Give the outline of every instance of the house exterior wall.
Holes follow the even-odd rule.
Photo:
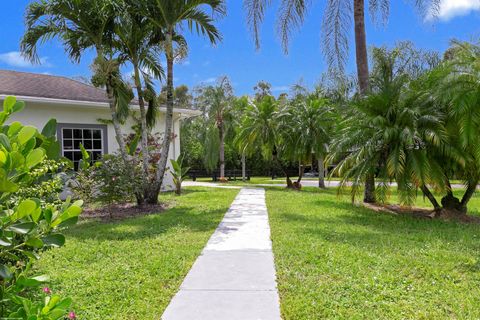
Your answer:
[[[40,102],[27,102],[24,110],[13,115],[10,121],[18,121],[26,125],[31,125],[37,127],[40,131],[51,118],[55,118],[59,124],[60,123],[94,125],[100,125],[99,119],[111,120],[111,115],[109,109],[102,106],[89,106],[69,104],[52,104]],[[180,114],[175,113],[173,131],[175,134],[175,139],[170,146],[169,155],[169,159],[177,159],[180,153]],[[115,137],[115,132],[112,124],[107,124],[107,147],[108,153],[115,153],[119,147]],[[153,132],[163,133],[165,124],[165,114],[161,113]],[[128,134],[133,132],[132,127],[135,122],[130,117],[122,127],[122,134]],[[168,190],[173,188],[173,182],[170,172],[167,170],[164,182],[164,187]]]

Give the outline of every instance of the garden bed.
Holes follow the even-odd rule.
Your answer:
[[[83,219],[99,219],[107,221],[118,220],[148,215],[153,214],[159,214],[164,212],[168,208],[168,204],[148,205],[141,206],[141,207],[135,204],[130,203],[126,204],[118,205],[113,205],[108,207],[94,208],[88,208],[83,211],[81,217]]]

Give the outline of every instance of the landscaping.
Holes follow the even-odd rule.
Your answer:
[[[74,301],[74,307],[79,319],[159,319],[170,300],[177,291],[185,276],[198,256],[230,205],[238,191],[229,189],[190,188],[180,198],[171,193],[162,195],[160,200],[168,205],[165,211],[143,216],[107,222],[91,219],[82,220],[77,227],[66,234],[68,241],[63,248],[44,254],[35,269],[38,274],[49,274],[52,288],[57,293],[67,293]]]
[[[429,41],[398,40],[393,44],[379,37],[369,48],[366,31],[380,19],[386,28],[389,15],[399,9],[389,0],[333,0],[324,2],[322,29],[323,61],[308,62],[308,46],[292,48],[295,57],[276,66],[277,56],[267,47],[268,55],[246,59],[238,22],[221,23],[229,8],[240,2],[256,48],[261,49],[261,24],[271,20],[269,6],[277,7],[277,30],[283,51],[288,54],[292,33],[303,25],[315,1],[291,0],[30,0],[26,5],[18,52],[0,53],[0,63],[19,68],[56,67],[63,76],[0,69],[0,256],[0,319],[45,320],[133,320],[380,319],[480,319],[480,40],[449,40],[448,45],[428,46]],[[441,0],[410,1],[425,23],[480,9]],[[60,64],[59,47],[79,71],[88,66],[88,75],[69,80]],[[355,71],[350,63],[349,40],[355,48]],[[265,74],[285,84],[280,87],[260,78]],[[224,39],[223,28],[235,30],[233,40]],[[224,75],[240,66],[242,75]],[[296,83],[291,70],[302,75]],[[221,57],[223,44],[230,49]],[[51,51],[51,61],[42,51]]]
[[[338,198],[334,190],[320,191],[312,188],[299,193],[270,187],[267,191],[267,205],[269,212],[283,319],[323,319],[328,318],[351,319],[475,319],[480,317],[480,268],[479,247],[480,225],[464,224],[377,213],[365,208],[352,206],[347,199]],[[476,198],[475,210],[478,215],[480,207]]]

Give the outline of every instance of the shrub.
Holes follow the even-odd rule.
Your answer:
[[[93,166],[93,179],[96,183],[98,187],[98,193],[94,196],[95,200],[105,205],[110,206],[114,204],[122,204],[131,202],[138,198],[142,194],[144,182],[140,165],[134,158],[130,159],[127,165],[120,155],[116,154],[114,155],[106,155]]]
[[[127,165],[120,154],[104,155],[101,160],[91,164],[89,154],[83,150],[83,158],[79,166],[79,170],[74,180],[70,185],[73,194],[77,198],[85,199],[89,204],[98,203],[104,206],[110,207],[115,204],[122,204],[129,203],[135,200],[141,199],[144,184],[141,165],[135,157],[130,157]]]
[[[18,122],[14,122],[9,125],[5,124],[10,115],[23,109],[25,103],[16,101],[15,97],[7,97],[4,101],[3,110],[0,114],[0,302],[0,318],[31,319],[61,319],[66,316],[72,302],[70,298],[63,299],[58,296],[47,296],[40,301],[30,298],[32,291],[47,281],[45,276],[30,276],[32,264],[38,259],[40,253],[51,248],[63,246],[65,238],[61,232],[66,227],[76,223],[81,212],[82,202],[58,201],[55,197],[59,189],[58,181],[54,177],[62,162],[52,161],[58,158],[59,145],[55,138],[56,122],[52,119],[40,133],[34,126],[24,126]],[[39,197],[29,197],[34,195]]]
[[[183,158],[179,157],[179,159],[175,160],[170,160],[171,164],[171,168],[170,171],[172,175],[176,190],[175,191],[176,194],[179,195],[181,194],[181,186],[183,181],[187,174],[190,169],[191,168],[183,166]]]

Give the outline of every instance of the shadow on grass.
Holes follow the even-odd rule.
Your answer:
[[[68,236],[82,240],[92,239],[109,241],[114,240],[139,240],[157,236],[164,233],[168,233],[170,229],[180,228],[184,228],[194,232],[203,232],[215,229],[228,207],[205,210],[200,210],[196,207],[181,206],[168,209],[163,212],[144,216],[109,222],[101,222],[97,220],[91,220],[83,223],[68,231]],[[203,192],[201,191],[191,191],[194,192]]]
[[[445,243],[453,244],[465,241],[470,241],[474,235],[480,233],[480,225],[468,225],[455,222],[425,219],[404,215],[391,215],[377,212],[361,207],[357,207],[346,201],[334,201],[326,199],[316,199],[310,202],[318,209],[318,214],[294,212],[283,213],[276,218],[282,221],[295,223],[290,227],[299,228],[295,232],[307,234],[319,239],[330,242],[345,243],[362,247],[366,244],[382,247],[387,243],[399,243],[399,240],[414,243],[421,245],[427,242],[440,240]]]

